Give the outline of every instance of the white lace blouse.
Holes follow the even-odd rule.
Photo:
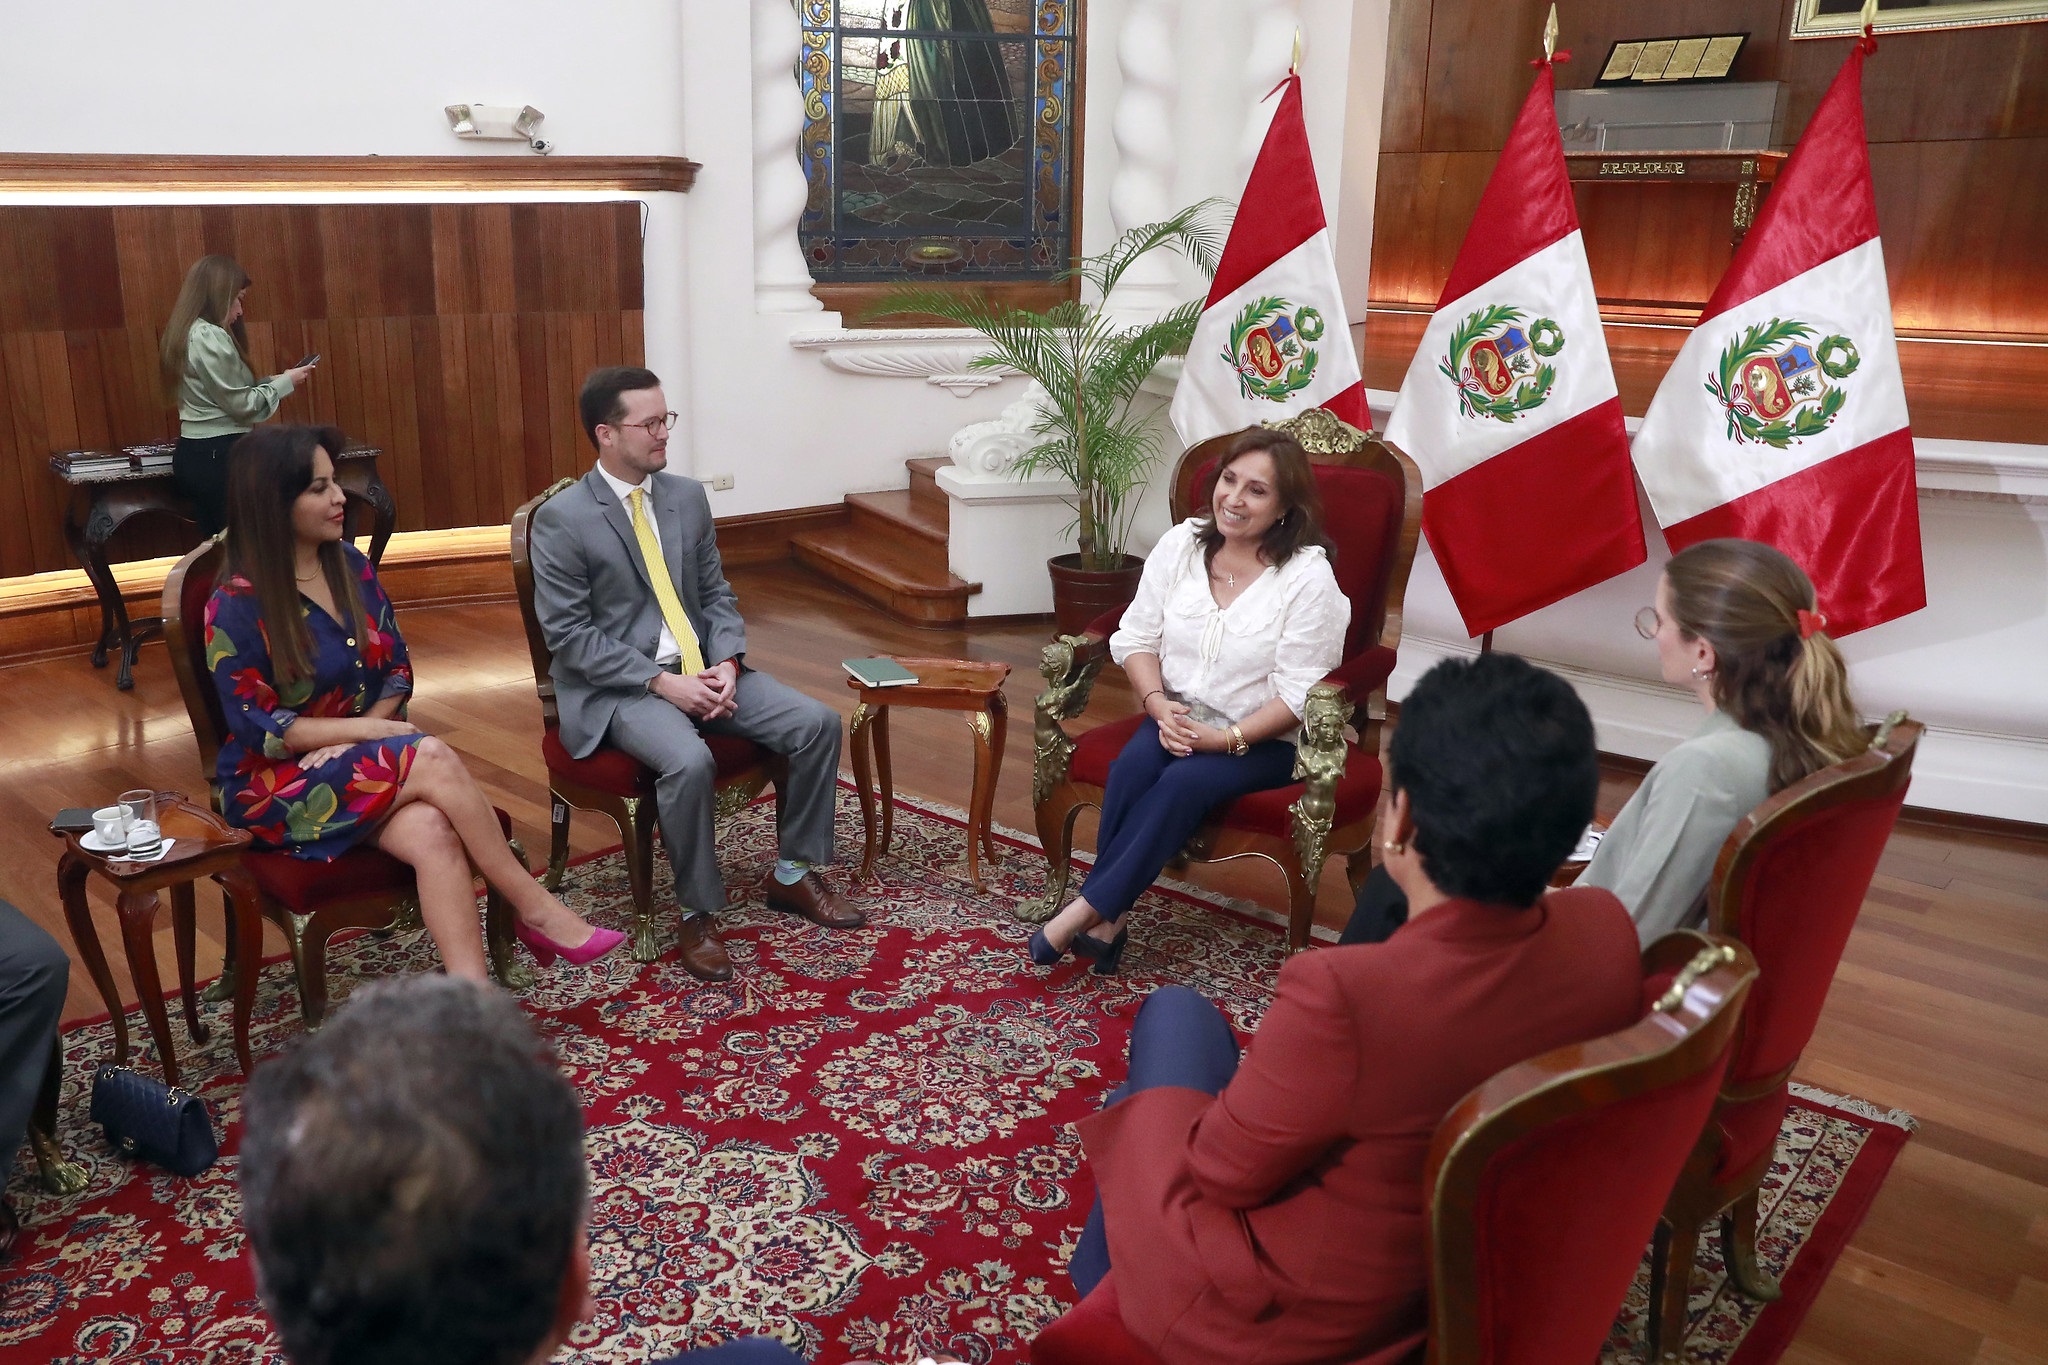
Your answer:
[[[1219,608],[1211,592],[1196,530],[1205,520],[1192,517],[1167,531],[1148,557],[1137,593],[1110,641],[1111,655],[1120,666],[1134,653],[1151,652],[1159,657],[1165,693],[1188,707],[1197,720],[1213,726],[1241,722],[1277,695],[1299,719],[1308,690],[1339,664],[1351,610],[1322,548],[1312,547],[1296,552],[1284,565],[1270,566],[1226,608]]]

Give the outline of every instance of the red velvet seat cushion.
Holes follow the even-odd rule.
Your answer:
[[[1158,1359],[1148,1348],[1131,1336],[1123,1324],[1113,1274],[1106,1275],[1096,1288],[1076,1306],[1042,1330],[1030,1346],[1031,1365],[1161,1365]]]
[[[542,743],[544,760],[551,776],[558,776],[578,784],[623,797],[651,797],[654,793],[655,774],[633,757],[608,745],[602,745],[587,758],[573,759],[554,728],[546,729]],[[708,735],[704,739],[713,756],[719,783],[748,772],[762,764],[767,753],[752,741],[732,736]]]
[[[370,845],[358,845],[330,862],[302,859],[280,852],[248,852],[241,861],[263,893],[299,915],[311,914],[338,903],[364,897],[387,897],[394,902],[415,894],[412,867]],[[509,838],[512,826],[508,814],[494,808],[502,831]]]
[[[1070,781],[1105,788],[1111,764],[1145,717],[1137,714],[1093,729],[1078,739],[1070,768]],[[1243,796],[1232,804],[1224,821],[1226,827],[1288,838],[1293,830],[1288,807],[1300,797],[1305,786],[1296,783]],[[1337,785],[1335,826],[1339,827],[1369,816],[1379,796],[1382,779],[1381,765],[1377,757],[1352,744],[1344,772]]]

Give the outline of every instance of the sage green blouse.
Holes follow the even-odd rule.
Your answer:
[[[1577,884],[1603,887],[1613,892],[1632,915],[1644,945],[1672,929],[1696,925],[1704,916],[1705,896],[1719,850],[1737,823],[1769,795],[1770,743],[1717,709],[1696,732],[1654,765],[1614,821]]]
[[[185,370],[179,393],[180,432],[184,437],[197,439],[240,434],[273,415],[284,399],[294,391],[293,381],[283,373],[258,382],[225,329],[203,319],[195,319],[188,332]]]

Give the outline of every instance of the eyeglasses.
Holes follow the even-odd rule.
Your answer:
[[[1639,610],[1634,619],[1634,627],[1638,634],[1646,640],[1654,640],[1662,623],[1661,617],[1655,606],[1645,606]]]
[[[634,427],[644,430],[651,438],[673,429],[679,419],[679,414],[672,410],[662,415],[654,417],[639,422],[617,423],[604,423],[622,431],[627,427]]]

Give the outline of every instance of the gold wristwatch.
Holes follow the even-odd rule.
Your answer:
[[[1250,746],[1237,723],[1231,723],[1228,728],[1231,739],[1231,746],[1230,751],[1233,756],[1242,756],[1246,754]]]

